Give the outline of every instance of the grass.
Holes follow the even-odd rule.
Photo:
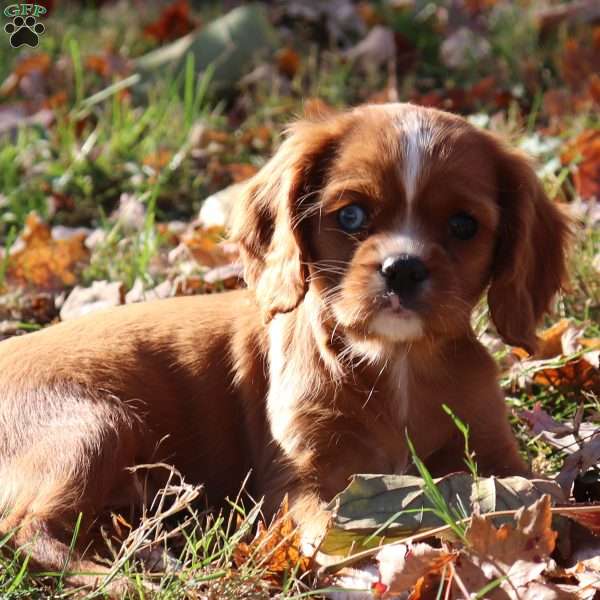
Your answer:
[[[63,8],[48,24],[37,51],[24,53],[0,44],[0,79],[5,80],[24,56],[49,56],[50,71],[43,88],[54,123],[19,126],[0,137],[0,262],[0,289],[10,292],[0,298],[0,315],[14,315],[12,290],[7,290],[8,255],[32,210],[52,225],[91,227],[104,232],[78,282],[84,286],[98,280],[121,281],[128,290],[140,279],[148,289],[168,276],[162,260],[174,244],[164,225],[174,220],[191,221],[206,197],[233,182],[232,164],[261,166],[275,147],[282,124],[302,113],[304,101],[316,97],[336,108],[359,103],[385,91],[395,77],[399,99],[430,103],[468,114],[480,124],[535,149],[550,196],[576,197],[572,176],[573,167],[556,160],[562,147],[584,130],[599,128],[598,116],[590,109],[565,111],[557,123],[547,112],[544,93],[555,88],[564,89],[565,70],[561,53],[569,38],[584,44],[591,28],[572,31],[563,28],[537,44],[533,20],[508,1],[485,22],[491,48],[489,61],[468,59],[462,67],[450,69],[439,60],[441,33],[434,2],[417,14],[393,10],[383,3],[373,3],[373,18],[394,28],[398,41],[417,51],[392,68],[357,70],[332,42],[319,41],[320,32],[305,26],[292,27],[290,43],[302,61],[292,77],[268,77],[234,94],[215,95],[211,67],[198,76],[193,55],[187,57],[180,72],[157,77],[150,85],[140,86],[136,74],[102,76],[88,66],[88,58],[110,49],[127,58],[135,58],[157,45],[140,33],[151,14],[140,15],[123,2],[104,8]],[[308,576],[289,570],[273,587],[265,577],[265,554],[259,552],[237,567],[234,555],[242,542],[248,542],[254,533],[261,507],[235,501],[228,516],[194,511],[189,503],[174,501],[191,527],[167,527],[168,515],[163,520],[148,516],[114,548],[115,574],[128,578],[132,585],[131,598],[271,598],[276,592],[283,599],[319,596]],[[571,288],[559,299],[558,314],[547,318],[548,326],[559,316],[570,319],[590,338],[600,337],[600,285],[596,262],[600,246],[600,230],[583,220],[577,223],[570,266]],[[0,595],[1,599],[67,597],[75,592],[65,583],[65,572],[38,577],[30,573],[26,548],[12,552],[8,537],[0,540]],[[539,403],[559,421],[572,418],[580,401],[591,415],[599,408],[595,396],[534,385],[531,389],[509,389],[508,404],[517,411]],[[529,433],[516,417],[513,423],[524,453],[545,473],[556,472],[562,456]],[[177,570],[152,577],[144,569],[139,557],[142,546],[164,547],[168,537]],[[142,226],[133,232],[111,217],[122,194],[131,194],[146,207]],[[512,94],[507,102],[471,91],[486,77],[495,76],[494,91]],[[219,4],[203,3],[195,17],[205,22],[221,14]],[[32,331],[47,323],[30,316],[15,319],[20,332]],[[0,98],[7,107],[20,106],[24,99],[18,93]],[[477,331],[487,330],[487,313],[482,305]],[[505,347],[497,353],[500,362],[509,351]],[[449,522],[455,523],[458,515],[446,514]]]

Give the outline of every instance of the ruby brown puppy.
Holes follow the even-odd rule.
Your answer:
[[[153,469],[143,476],[128,467],[161,461],[174,465],[189,482],[203,484],[213,505],[237,493],[247,472],[253,471],[247,488],[272,514],[287,492],[292,512],[308,539],[318,538],[327,519],[324,504],[345,487],[353,473],[402,473],[411,467],[405,433],[411,437],[417,452],[436,475],[463,468],[462,438],[442,409],[443,402],[470,426],[471,442],[481,474],[526,474],[510,429],[494,362],[470,328],[471,311],[486,290],[492,320],[505,341],[532,351],[536,344],[535,328],[565,276],[566,220],[548,198],[526,158],[492,135],[477,129],[458,116],[405,103],[362,107],[295,123],[273,159],[248,183],[234,210],[232,237],[240,243],[248,289],[210,296],[179,298],[119,307],[0,343],[0,536],[14,530],[14,543],[29,543],[33,560],[46,569],[62,569],[68,556],[73,524],[81,511],[86,531],[97,516],[142,505],[164,482]],[[99,570],[79,555],[79,570]]]

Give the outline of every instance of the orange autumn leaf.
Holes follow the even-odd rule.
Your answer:
[[[86,58],[85,63],[86,69],[95,73],[103,77],[109,76],[111,71],[109,62],[106,56],[98,55],[91,55]]]
[[[552,358],[563,354],[562,337],[572,323],[569,319],[561,319],[555,324],[541,332],[538,337],[540,341],[536,356],[539,358]]]
[[[588,78],[600,70],[600,53],[596,44],[596,32],[593,32],[591,39],[586,35],[582,39],[568,38],[565,42],[561,57],[561,73],[565,81],[573,90],[577,90],[585,86]]]
[[[241,182],[251,177],[258,171],[257,167],[251,164],[247,163],[231,163],[226,167],[235,183]]]
[[[160,171],[161,170],[168,165],[171,160],[172,156],[172,152],[168,150],[164,149],[160,149],[148,155],[143,159],[143,165],[150,167],[156,171]]]
[[[287,47],[280,50],[277,54],[277,66],[280,73],[290,78],[293,78],[297,72],[301,62],[299,54],[291,48]]]
[[[68,95],[66,91],[62,90],[57,92],[49,97],[44,101],[44,105],[52,109],[56,109],[62,107],[66,105],[68,100]]]
[[[212,142],[220,144],[228,144],[231,140],[231,135],[227,132],[211,129],[204,131],[202,138],[203,144],[204,146]]]
[[[269,146],[272,140],[273,134],[272,129],[265,125],[255,126],[244,131],[240,138],[240,142],[244,145],[250,145],[260,149],[264,148]]]
[[[295,570],[298,575],[307,571],[310,562],[308,557],[302,554],[300,547],[301,538],[298,530],[288,512],[287,496],[270,526],[266,528],[260,521],[255,537],[249,544],[243,542],[238,545],[234,552],[234,563],[239,567],[251,560],[265,568],[265,579],[276,584],[281,582],[287,572]]]
[[[89,253],[84,244],[84,235],[77,235],[67,239],[56,240],[52,238],[51,232],[47,224],[43,223],[35,213],[31,213],[27,218],[22,240],[24,247],[10,256],[6,279],[11,283],[22,286],[33,286],[45,290],[59,290],[77,284],[77,273],[82,265],[88,261]]]
[[[587,360],[585,356],[567,362],[563,365],[555,368],[548,368],[542,369],[536,372],[533,377],[533,381],[539,385],[550,386],[565,391],[576,390],[578,391],[583,390],[596,393],[600,393],[600,373],[599,369]]]
[[[216,226],[205,229],[203,228],[198,228],[184,234],[181,239],[194,258],[200,265],[213,268],[231,263],[231,258],[221,243],[222,243],[226,236],[226,231],[221,227]]]
[[[590,130],[585,131],[569,144],[561,156],[563,164],[569,164],[578,160],[573,177],[575,187],[578,193],[584,198],[600,197],[600,130]]]
[[[161,43],[179,38],[190,32],[195,28],[195,24],[190,15],[190,7],[187,0],[177,0],[163,10],[158,19],[144,28],[144,33],[150,37]]]
[[[34,72],[47,72],[51,64],[51,60],[49,55],[45,53],[38,53],[27,57],[20,61],[16,66],[13,72],[19,79]]]

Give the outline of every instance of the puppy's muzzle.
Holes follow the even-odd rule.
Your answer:
[[[401,254],[394,256],[390,256],[385,259],[382,264],[380,270],[386,284],[387,292],[396,294],[402,300],[411,300],[418,296],[424,283],[429,277],[429,271],[424,262],[416,256],[407,254]]]

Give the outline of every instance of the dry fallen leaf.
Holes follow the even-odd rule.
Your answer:
[[[10,255],[7,273],[7,279],[9,283],[21,286],[34,286],[40,290],[51,291],[57,291],[74,285],[77,281],[77,273],[89,258],[89,253],[84,243],[84,235],[75,235],[68,239],[53,239],[51,232],[47,224],[43,223],[36,213],[31,213],[26,220],[25,229],[21,237],[19,249]]]
[[[536,435],[541,435],[544,440],[551,445],[564,451],[570,454],[575,452],[579,449],[581,442],[591,438],[596,432],[600,431],[600,425],[592,422],[579,423],[576,419],[562,423],[558,422],[542,408],[540,403],[536,403],[531,411],[525,410],[519,412],[518,416],[527,422],[532,431]]]
[[[533,382],[540,385],[551,386],[564,392],[575,392],[579,393],[583,390],[595,393],[600,393],[600,370],[598,369],[596,353],[590,352],[578,358],[570,360],[559,366],[543,368],[536,371],[533,376]]]
[[[569,164],[578,160],[573,176],[575,187],[580,196],[586,199],[600,198],[600,130],[592,129],[585,131],[578,136],[568,145],[561,158],[564,164]]]
[[[253,176],[258,170],[257,166],[247,163],[229,163],[227,166],[227,170],[228,170],[234,183],[238,183],[246,180]]]
[[[551,521],[552,517],[550,496],[545,495],[529,507],[524,507],[515,514],[516,525],[504,524],[497,529],[488,518],[478,515],[474,515],[466,535],[472,549],[480,555],[492,557],[494,561],[510,565],[519,560],[537,563],[550,556],[554,548],[557,535],[551,528]]]
[[[87,288],[76,286],[68,296],[60,311],[60,316],[63,321],[75,318],[100,310],[116,306],[123,304],[125,298],[124,291],[124,285],[120,282],[94,281],[91,286]]]
[[[228,251],[228,246],[222,244],[225,237],[225,230],[220,227],[216,226],[205,229],[201,227],[193,228],[182,236],[182,242],[191,253],[194,259],[201,265],[213,268],[231,263],[231,255]]]
[[[188,33],[194,29],[196,25],[190,15],[190,7],[187,0],[177,0],[164,9],[157,20],[144,28],[144,33],[160,43],[167,41],[176,39]]]
[[[380,580],[387,588],[387,594],[391,594],[404,592],[417,584],[420,579],[429,575],[439,573],[443,567],[456,558],[456,553],[440,548],[434,548],[425,542],[408,545],[401,544],[384,546],[377,555],[376,559],[379,565]]]
[[[499,584],[495,589],[489,591],[489,598],[503,598],[520,599],[524,597],[561,597],[550,595],[550,587],[546,592],[546,584],[537,581],[547,566],[550,556],[554,549],[557,535],[551,528],[552,513],[550,496],[545,495],[532,505],[521,509],[515,513],[515,524],[504,524],[497,529],[487,517],[474,515],[466,535],[467,545],[461,552],[455,564],[457,577],[471,593],[476,593],[486,585],[498,580]],[[532,595],[531,583],[537,591],[538,596]]]
[[[251,560],[265,568],[265,578],[274,583],[281,583],[286,574],[295,569],[298,575],[307,571],[309,564],[309,558],[303,555],[300,548],[301,539],[300,534],[288,511],[287,497],[268,528],[260,521],[255,537],[250,543],[240,542],[234,551],[233,558],[235,565],[239,567]]]
[[[291,48],[287,47],[280,50],[276,55],[278,69],[281,74],[285,75],[291,79],[296,75],[301,62],[299,54]]]

